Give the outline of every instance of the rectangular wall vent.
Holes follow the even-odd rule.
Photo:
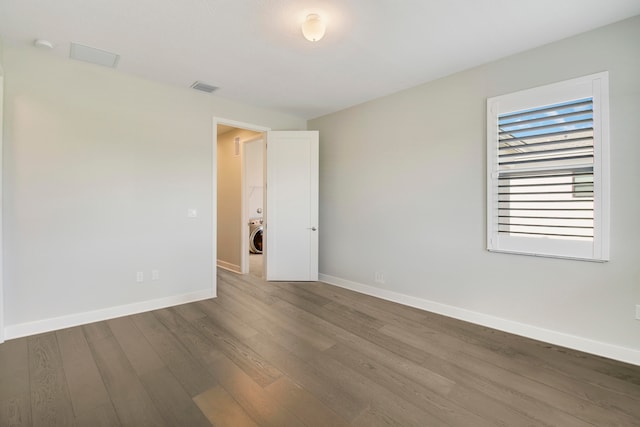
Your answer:
[[[112,68],[116,67],[120,58],[117,54],[103,50],[72,42],[70,48],[70,58],[73,59],[91,63]]]
[[[209,93],[211,93],[218,89],[219,88],[199,81],[195,81],[191,86],[191,88],[201,91]]]

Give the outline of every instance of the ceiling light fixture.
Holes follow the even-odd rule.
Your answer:
[[[53,49],[54,45],[49,41],[44,39],[37,39],[34,41],[34,45],[39,48],[44,49]]]
[[[304,37],[308,40],[312,42],[316,42],[323,38],[326,30],[326,25],[318,14],[309,14],[306,18],[301,27]]]

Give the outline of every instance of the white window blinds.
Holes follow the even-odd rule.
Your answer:
[[[499,115],[498,120],[499,139],[498,152],[498,232],[528,236],[543,236],[592,240],[594,227],[593,174],[594,147],[593,142],[593,102],[591,97],[559,104]]]
[[[600,74],[488,99],[488,250],[605,261],[608,257],[608,127],[607,73]]]

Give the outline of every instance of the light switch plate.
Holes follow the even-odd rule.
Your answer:
[[[197,210],[192,208],[191,208],[187,210],[187,217],[192,218],[196,218],[198,215]]]

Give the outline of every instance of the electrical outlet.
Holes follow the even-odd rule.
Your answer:
[[[381,272],[375,272],[374,279],[375,282],[377,283],[384,284],[385,282],[384,278],[384,274]]]
[[[140,283],[144,281],[144,273],[140,271],[136,273],[136,282]]]
[[[157,270],[152,270],[151,275],[151,280],[154,281],[159,280],[159,271]]]
[[[640,320],[640,304],[639,304],[637,305],[636,306],[636,314],[635,316],[637,320]]]

